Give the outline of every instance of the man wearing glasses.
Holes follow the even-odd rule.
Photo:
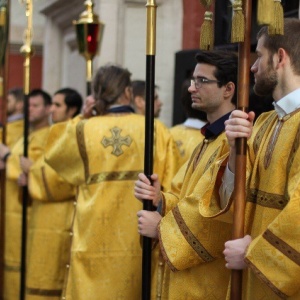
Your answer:
[[[224,214],[222,219],[207,218],[207,205],[202,199],[212,193],[211,181],[221,185],[216,178],[222,176],[222,172],[214,172],[214,166],[226,165],[224,160],[228,153],[228,146],[224,131],[224,123],[235,108],[236,101],[237,71],[237,58],[235,54],[223,51],[202,51],[195,56],[197,62],[189,90],[191,94],[193,108],[206,112],[208,123],[201,129],[204,139],[195,149],[189,160],[178,172],[174,178],[171,191],[167,193],[161,193],[159,180],[156,174],[152,175],[153,186],[144,174],[139,174],[139,178],[135,185],[135,195],[138,200],[146,199],[153,200],[153,204],[158,207],[156,212],[142,210],[138,212],[138,230],[141,235],[157,239],[166,264],[163,281],[161,299],[225,299],[230,273],[225,267],[225,262],[223,254],[224,243],[231,234],[231,215]],[[209,211],[219,207],[217,203],[210,203]]]

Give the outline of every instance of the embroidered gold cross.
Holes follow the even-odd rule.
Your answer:
[[[112,136],[111,138],[103,137],[102,142],[101,142],[105,148],[109,146],[111,146],[113,147],[113,151],[111,153],[116,156],[119,156],[124,153],[121,147],[123,145],[130,146],[132,140],[128,134],[126,137],[121,137],[120,134],[122,130],[120,128],[116,127],[115,127],[110,130],[112,134]]]

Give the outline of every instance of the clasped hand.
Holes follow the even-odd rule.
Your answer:
[[[225,244],[225,249],[223,252],[226,262],[226,268],[231,269],[241,270],[245,268],[247,266],[244,260],[246,253],[248,247],[252,240],[250,235],[246,235],[244,238],[228,241]]]
[[[255,116],[254,112],[251,112],[247,113],[240,110],[234,110],[231,114],[229,119],[225,121],[225,130],[226,136],[228,140],[229,145],[233,148],[235,147],[235,139],[238,138],[248,138],[251,136],[254,118]]]
[[[160,183],[158,179],[158,175],[156,174],[151,175],[152,185],[151,184],[150,180],[147,178],[145,174],[141,173],[138,176],[139,179],[135,182],[134,194],[136,198],[142,201],[143,200],[152,200],[155,207],[157,207],[161,198],[161,187]]]
[[[23,172],[27,174],[28,174],[30,168],[33,163],[32,160],[29,159],[29,158],[22,156],[20,158],[20,166]]]
[[[160,221],[162,217],[158,212],[154,211],[139,210],[137,214],[138,218],[138,233],[144,236],[151,238],[156,238],[158,237],[157,228]]]

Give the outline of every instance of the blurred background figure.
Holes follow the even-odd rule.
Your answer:
[[[19,186],[27,182],[28,171],[33,163],[43,154],[49,132],[49,119],[51,103],[51,98],[48,93],[41,89],[37,89],[30,92],[28,101],[29,105],[29,116],[30,132],[28,136],[28,158],[20,159],[23,154],[24,145],[24,141],[23,137],[19,138],[12,148],[0,143],[0,158],[5,165],[6,169],[6,177],[5,216],[5,241],[4,258],[5,262],[4,275],[4,299],[9,300],[19,299],[20,287],[21,230],[22,218],[22,195],[23,190]],[[28,209],[28,219],[30,219],[30,209]]]
[[[65,279],[67,270],[66,266],[69,262],[72,237],[72,225],[75,211],[76,195],[76,188],[72,185],[68,183],[62,178],[49,166],[45,163],[44,154],[30,167],[28,175],[28,190],[32,202],[31,217],[28,223],[28,243],[27,266],[26,289],[26,299],[32,299],[41,300],[45,299],[45,295],[51,294],[51,300],[57,300],[61,299]],[[77,91],[71,88],[64,88],[57,91],[52,98],[51,113],[51,117],[54,123],[58,123],[63,122],[75,117],[80,113],[82,104],[82,97]]]
[[[82,114],[84,118],[89,118],[93,116],[97,115],[97,113],[95,109],[95,104],[96,102],[94,97],[92,96],[94,95],[88,95],[85,99],[84,103],[83,104],[82,110]]]
[[[80,94],[75,90],[71,88],[62,88],[54,93],[54,96],[52,97],[51,114],[51,118],[53,123],[61,122],[66,121],[72,118],[80,113],[82,105],[82,98]]]
[[[17,87],[8,91],[7,100],[7,113],[6,136],[6,145],[11,148],[18,139],[23,136],[24,120],[23,110],[24,106],[24,98],[23,89]],[[0,128],[0,141],[4,140],[3,139],[3,128]]]
[[[139,80],[134,80],[133,82],[132,80],[133,100],[134,108],[136,113],[138,114],[145,115],[145,102],[146,94],[145,96],[146,89],[146,85],[145,81]],[[157,118],[159,117],[161,109],[163,105],[163,104],[160,99],[157,91],[158,87],[156,86],[155,90],[154,101],[154,117]]]

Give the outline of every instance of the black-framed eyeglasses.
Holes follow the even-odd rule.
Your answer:
[[[216,80],[211,80],[206,78],[200,77],[195,77],[197,78],[192,78],[191,81],[191,85],[195,85],[193,86],[197,89],[202,88],[200,87],[204,84],[215,83],[220,83],[220,81]]]

